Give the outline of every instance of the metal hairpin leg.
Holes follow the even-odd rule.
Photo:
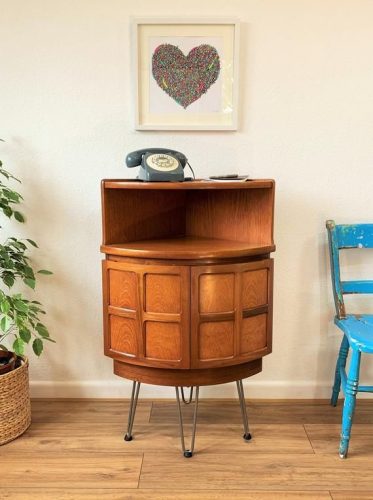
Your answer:
[[[134,380],[133,385],[131,399],[129,412],[128,421],[127,431],[124,437],[125,442],[126,441],[130,441],[133,439],[132,434],[132,430],[135,416],[138,398],[141,383]]]
[[[184,388],[183,387],[179,388],[181,389],[181,394],[183,403],[187,405],[191,403],[192,402],[193,394],[194,387],[193,386],[190,388],[190,392],[189,399],[187,400],[185,399],[184,390]]]
[[[252,437],[249,431],[248,421],[248,417],[247,415],[245,399],[243,387],[242,380],[238,380],[236,381],[240,404],[242,417],[243,421],[244,433],[243,438],[247,441],[251,440]]]
[[[189,449],[185,449],[185,442],[184,435],[183,420],[180,401],[179,391],[179,387],[175,387],[177,403],[179,416],[180,434],[182,450],[185,458],[189,458],[193,456],[196,429],[197,417],[198,404],[199,392],[199,386],[196,386],[195,399],[195,403],[193,421],[192,434],[191,445]],[[188,404],[191,402],[191,397]],[[183,400],[185,402],[184,397]]]

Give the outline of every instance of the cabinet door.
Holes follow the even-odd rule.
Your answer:
[[[189,320],[190,314],[190,274],[188,266],[141,265],[110,261],[103,261],[104,318],[105,354],[116,359],[132,363],[155,367],[189,368],[190,364]]]
[[[271,351],[272,327],[272,297],[273,263],[272,258],[264,260],[241,264],[206,266],[196,266],[191,269],[191,368],[199,368],[229,365],[241,363],[261,357]]]

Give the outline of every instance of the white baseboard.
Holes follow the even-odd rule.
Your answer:
[[[131,394],[132,382],[127,380],[118,380],[98,381],[93,380],[89,381],[34,381],[30,382],[31,390],[31,396],[35,398],[129,398]],[[244,381],[245,395],[247,399],[320,399],[329,398],[331,394],[331,382],[317,383],[306,381],[291,382],[287,381],[255,381],[248,379]],[[207,398],[231,398],[236,397],[236,387],[234,383],[201,387],[200,396]],[[142,398],[174,398],[174,388],[143,384],[140,393]],[[368,394],[360,394],[359,397],[372,396]]]

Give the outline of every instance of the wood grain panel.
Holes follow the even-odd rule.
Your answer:
[[[185,234],[185,193],[181,190],[158,190],[153,183],[150,190],[145,192],[141,187],[141,183],[137,183],[137,189],[105,189],[105,183],[102,181],[102,207],[103,229],[103,244],[121,243],[146,239],[174,237]]]
[[[145,356],[149,358],[161,360],[177,361],[181,360],[181,338],[180,325],[177,323],[165,322],[145,321]]]
[[[110,453],[117,452],[121,454],[146,453],[150,448],[149,439],[153,448],[160,452],[172,453],[181,450],[178,421],[165,419],[162,423],[152,424],[139,424],[136,417],[134,428],[134,440],[130,444],[123,441],[125,413],[122,414],[123,420],[122,424],[110,422],[110,426],[106,426],[101,423],[94,423],[75,422],[69,425],[63,424],[33,424],[22,439],[13,441],[6,449],[13,454],[18,454],[32,452],[36,454],[48,453],[53,442],[53,452],[60,454],[67,452],[102,453]],[[242,439],[242,423],[233,424],[227,420],[216,425],[212,418],[210,423],[202,425],[198,419],[197,439],[199,452],[205,454],[215,453],[218,448],[228,454],[251,453],[272,453],[274,440],[277,453],[296,453],[301,454],[314,453],[302,425],[288,425],[284,424],[262,425],[258,424],[250,428],[254,439],[249,443],[245,443]],[[188,418],[185,423],[189,425],[193,420]],[[173,408],[175,414],[176,407],[174,401]],[[240,407],[237,400],[236,405]]]
[[[200,324],[199,331],[199,360],[213,360],[231,358],[234,354],[234,321],[217,321],[215,322],[205,322]]]
[[[305,427],[307,434],[316,453],[336,453],[339,447],[341,428],[341,424],[306,424]],[[373,451],[373,440],[372,425],[356,424],[355,420],[352,429],[352,437],[350,441],[348,457],[352,458],[356,456],[366,456]]]
[[[169,363],[167,371],[159,368],[161,362],[152,362],[158,367],[150,366],[150,361],[146,367],[114,360],[114,373],[126,379],[139,381],[144,383],[167,386],[200,386],[222,384],[246,378],[261,372],[262,368],[262,359],[259,358],[245,363],[245,362],[231,366],[220,366],[213,368],[208,367],[201,369],[184,369],[177,365],[175,369],[170,364],[171,362],[163,361],[164,364]]]
[[[22,484],[23,488],[47,487],[65,488],[67,484],[72,488],[111,488],[125,487],[132,488],[137,488],[142,460],[142,454],[127,454],[109,453],[99,454],[72,452],[65,452],[57,455],[53,453],[40,454],[26,453],[21,456],[5,454],[1,455],[1,469],[2,479],[6,478],[5,484]]]
[[[250,444],[248,443],[247,452],[242,454],[227,454],[223,453],[207,454],[198,453],[198,444],[196,453],[186,466],[185,461],[180,453],[145,453],[140,480],[139,488],[173,488],[176,483],[178,488],[187,489],[192,483],[194,489],[215,489],[225,488],[229,499],[229,490],[246,489],[281,490],[286,486],[286,490],[327,490],[332,488],[336,490],[347,490],[353,484],[356,491],[372,491],[373,460],[369,461],[364,456],[356,457],[342,461],[337,454],[332,455],[310,454],[250,453]]]
[[[138,351],[137,344],[137,339],[138,325],[136,320],[119,316],[110,315],[109,321],[110,327],[110,346],[114,351],[131,356],[136,356]]]
[[[244,318],[242,322],[240,340],[240,354],[245,355],[261,349],[265,348],[267,344],[267,314],[260,314],[260,315]]]
[[[214,490],[213,492],[206,490],[202,490],[198,491],[189,489],[187,491],[176,489],[172,490],[156,489],[128,489],[124,488],[120,489],[77,489],[67,488],[61,489],[35,488],[26,490],[21,488],[10,488],[6,487],[2,489],[6,500],[124,500],[227,500],[227,494],[225,490]],[[256,490],[229,491],[229,499],[236,500],[330,500],[331,498],[327,491],[314,491],[310,492],[300,491],[291,492],[283,491],[268,492]],[[344,496],[332,497],[341,500],[371,500],[373,496],[371,491],[372,497],[364,494],[360,497],[352,493],[352,497]]]
[[[175,313],[181,313],[181,279],[180,275],[170,274],[157,274],[147,273],[144,275],[145,283],[145,290],[144,309],[148,312]]]
[[[138,308],[137,300],[138,292],[138,281],[135,273],[116,269],[109,269],[109,304],[113,306],[130,309],[134,310]]]
[[[268,303],[268,269],[257,269],[259,270],[247,271],[242,273],[242,306],[244,309],[257,307]]]
[[[273,220],[274,198],[274,183],[271,189],[266,188],[262,189],[248,190],[244,188],[232,190],[218,189],[206,191],[191,191],[187,193],[186,226],[186,235],[230,240],[268,245],[273,244]]]
[[[229,273],[213,274],[201,274],[199,278],[199,313],[207,313],[228,312],[233,311],[234,307],[235,273]]]

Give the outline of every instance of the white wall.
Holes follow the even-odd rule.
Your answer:
[[[16,227],[12,232],[34,238],[42,249],[34,254],[36,264],[54,270],[54,277],[40,279],[38,296],[48,309],[47,323],[58,344],[52,345],[40,360],[32,359],[31,373],[34,396],[129,396],[129,382],[113,377],[111,360],[102,353],[100,252],[101,231],[99,179],[129,176],[123,165],[125,153],[148,145],[169,147],[186,152],[198,176],[234,171],[277,180],[275,234],[275,301],[273,354],[264,359],[264,372],[247,381],[247,397],[327,397],[334,369],[334,360],[340,335],[330,321],[333,311],[329,281],[324,223],[328,217],[341,222],[373,221],[372,183],[373,179],[373,1],[365,0],[190,0],[186,3],[167,0],[0,0],[0,136],[7,141],[0,144],[0,157],[11,171],[23,179],[22,190],[28,222],[25,228]],[[138,132],[133,130],[129,34],[129,15],[185,15],[187,5],[191,16],[238,16],[242,22],[240,124],[238,132]],[[234,384],[203,389],[204,396],[233,396]],[[172,388],[144,387],[143,395],[173,396]],[[365,270],[373,270],[373,258],[370,254]],[[373,368],[364,366],[365,375],[373,375]]]

